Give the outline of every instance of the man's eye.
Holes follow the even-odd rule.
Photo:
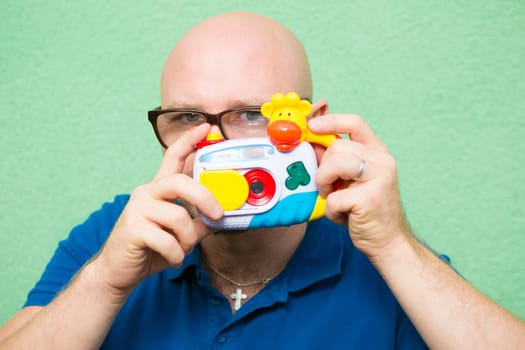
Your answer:
[[[202,121],[203,118],[202,115],[195,113],[177,113],[173,118],[172,120],[177,123],[194,123]]]
[[[257,123],[266,123],[267,119],[259,112],[257,111],[247,111],[240,114],[239,119],[244,122]]]

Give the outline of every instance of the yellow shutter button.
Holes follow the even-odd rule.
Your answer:
[[[200,173],[200,183],[209,189],[225,211],[239,209],[247,200],[249,192],[249,186],[247,181],[244,176],[235,170],[226,169],[228,170],[205,170]]]

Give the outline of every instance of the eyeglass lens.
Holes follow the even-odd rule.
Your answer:
[[[218,114],[218,124],[225,137],[229,139],[265,136],[268,123],[268,119],[263,116],[259,110],[253,109],[247,110],[239,110],[229,111],[223,114]],[[193,111],[171,111],[159,115],[157,122],[157,128],[161,139],[167,145],[172,144],[178,137],[182,133],[192,128],[207,122],[217,125],[217,119],[204,113]]]

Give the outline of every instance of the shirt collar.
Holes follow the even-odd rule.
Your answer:
[[[202,262],[200,256],[200,246],[197,246],[184,260],[182,264],[179,268],[169,268],[165,271],[166,277],[170,280],[175,280],[181,277],[181,276],[188,268],[195,267],[202,267]]]
[[[341,272],[341,266],[344,249],[343,236],[342,231],[345,231],[343,227],[334,224],[325,218],[323,218],[309,223],[307,229],[305,236],[289,263],[285,271],[288,282],[288,290],[291,292],[300,290],[324,279],[337,275]]]
[[[292,292],[300,290],[318,281],[337,275],[341,272],[341,264],[344,250],[343,235],[344,228],[336,225],[324,218],[309,223],[304,237],[295,253],[285,269],[282,277],[287,281],[288,291]],[[167,279],[174,280],[180,278],[187,269],[191,267],[202,267],[202,262],[200,256],[200,250],[197,246],[184,260],[182,265],[178,268],[169,268],[165,271]]]

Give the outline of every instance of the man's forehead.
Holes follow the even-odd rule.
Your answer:
[[[240,96],[235,99],[214,100],[208,99],[207,103],[202,100],[196,99],[186,99],[176,98],[166,104],[163,108],[183,108],[198,109],[207,111],[209,105],[216,106],[224,106],[223,109],[226,109],[244,106],[259,106],[268,101],[268,98],[252,97],[246,97]]]
[[[273,20],[257,15],[234,14],[209,20],[189,31],[177,44],[167,59],[162,76],[162,105],[185,105],[193,107],[213,105],[219,102],[221,106],[249,105],[260,104],[269,100],[274,93],[279,92],[297,91],[300,95],[311,95],[310,73],[304,49],[293,34]]]
[[[300,80],[300,74],[295,66],[287,66],[279,56],[274,57],[267,55],[258,56],[242,55],[233,55],[229,57],[222,54],[215,55],[211,54],[193,59],[183,58],[183,62],[174,62],[172,69],[166,70],[163,75],[163,102],[175,103],[174,102],[196,105],[201,101],[206,100],[210,103],[221,101],[231,107],[236,105],[259,104],[269,100],[275,92],[284,92],[302,90]]]

